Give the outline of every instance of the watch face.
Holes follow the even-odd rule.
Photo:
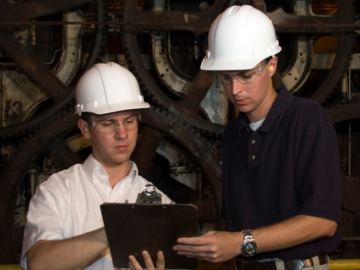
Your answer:
[[[250,242],[246,243],[243,250],[245,253],[249,253],[250,254],[255,252],[257,247],[257,246],[255,242]]]
[[[247,241],[241,246],[242,254],[243,256],[248,257],[254,256],[257,248],[256,242],[253,240],[249,240],[251,241]]]

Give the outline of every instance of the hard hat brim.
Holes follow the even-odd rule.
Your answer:
[[[107,114],[117,112],[125,111],[130,110],[145,109],[150,108],[150,104],[146,102],[138,103],[139,102],[136,102],[132,103],[120,104],[116,106],[112,105],[110,109],[109,106],[104,106],[91,108],[87,108],[82,110],[77,110],[79,109],[75,108],[75,114],[86,113],[91,113],[99,115]]]
[[[233,58],[232,59],[226,58],[216,58],[210,59],[205,56],[201,64],[200,68],[201,70],[210,71],[214,71],[237,70],[248,70],[253,68],[262,61],[268,57],[272,55],[278,54],[281,50],[282,49],[279,45],[275,51],[266,55],[258,57],[246,58],[239,59]]]

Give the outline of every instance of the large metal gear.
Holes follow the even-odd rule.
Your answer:
[[[166,36],[166,31],[190,31],[197,37],[205,32],[214,18],[228,6],[237,2],[231,1],[215,1],[212,6],[200,12],[178,12],[164,11],[158,14],[148,10],[138,10],[136,2],[128,0],[121,1],[120,21],[129,23],[122,25],[121,29],[123,46],[130,70],[135,74],[140,83],[142,89],[152,102],[177,115],[195,127],[205,136],[211,135],[218,136],[222,134],[222,127],[212,121],[207,121],[199,115],[199,108],[201,103],[214,82],[214,77],[210,72],[200,71],[192,79],[191,84],[186,84],[185,76],[173,68],[174,64],[170,50],[171,39]],[[330,71],[317,90],[311,90],[311,98],[321,103],[325,103],[330,94],[336,89],[349,63],[353,49],[355,30],[354,6],[352,1],[339,1],[335,15],[324,16],[316,15],[312,12],[310,1],[294,1],[288,1],[289,13],[285,12],[281,7],[266,13],[273,22],[277,32],[280,36],[280,45],[282,38],[289,41],[289,33],[291,50],[286,51],[289,55],[280,72],[281,79],[291,93],[295,94],[304,84],[312,70],[313,60],[313,45],[312,36],[321,36],[335,34],[338,38],[338,49]],[[150,75],[143,61],[138,43],[138,35],[141,31],[152,34],[153,44],[153,62],[158,74],[158,79]],[[179,93],[176,98],[172,98],[159,84],[159,80],[167,88]],[[265,1],[256,1],[257,7],[265,7]],[[272,1],[266,1],[267,6],[271,6]],[[250,1],[237,1],[242,2],[252,3]],[[176,89],[180,87],[184,88],[182,90]],[[296,39],[293,35],[299,35]]]
[[[48,108],[35,116],[20,123],[3,127],[0,128],[0,137],[4,139],[10,136],[16,136],[30,132],[35,128],[40,129],[46,124],[53,120],[49,116],[53,115],[72,100],[74,96],[74,92],[73,87],[77,80],[72,80],[64,82],[58,77],[47,66],[42,63],[32,51],[29,45],[22,45],[20,41],[13,35],[19,27],[16,23],[21,22],[34,22],[35,19],[71,10],[93,4],[94,14],[93,20],[103,21],[107,19],[106,5],[100,0],[77,0],[55,1],[38,0],[24,1],[12,1],[8,0],[2,2],[0,10],[0,21],[8,24],[0,28],[0,48],[6,56],[10,58],[16,65],[23,72],[38,86],[46,92],[51,101],[52,105]],[[99,53],[103,52],[105,37],[105,25],[99,24],[94,27],[91,48],[88,58],[84,65],[80,64],[76,69],[86,70],[100,60]],[[70,20],[77,20],[71,16]],[[65,58],[65,61],[71,59]],[[76,77],[80,76],[77,73]]]
[[[125,24],[121,27],[122,41],[126,58],[130,69],[138,79],[141,88],[151,102],[175,114],[198,130],[202,135],[218,137],[223,133],[223,126],[218,124],[212,123],[201,118],[198,113],[199,106],[215,79],[213,72],[199,71],[188,90],[183,96],[181,100],[174,101],[164,93],[148,72],[141,58],[141,53],[137,44],[137,35],[140,30],[178,30],[189,30],[196,33],[202,33],[207,32],[211,23],[228,5],[228,1],[217,0],[211,8],[201,12],[164,12],[164,14],[155,14],[150,11],[141,11],[141,14],[137,9],[136,2],[127,0],[121,2],[120,21],[133,22],[129,26]]]
[[[283,9],[277,9],[267,14],[274,24],[276,31],[280,36],[280,45],[282,34],[293,34],[298,35],[291,48],[295,53],[290,52],[289,60],[281,75],[283,81],[291,93],[295,93],[302,87],[309,76],[311,71],[315,68],[314,64],[313,41],[312,36],[318,37],[325,36],[333,36],[337,37],[338,42],[336,54],[335,58],[331,64],[331,68],[320,85],[315,89],[311,89],[309,97],[318,102],[324,104],[335,89],[338,88],[344,73],[348,67],[354,50],[355,36],[355,10],[354,1],[337,1],[335,5],[329,5],[328,9],[333,11],[323,14],[314,14],[314,1],[300,1],[294,0],[289,2],[287,10],[293,14],[286,13]]]

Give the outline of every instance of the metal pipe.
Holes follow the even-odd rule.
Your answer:
[[[119,63],[118,55],[117,50],[117,31],[118,25],[116,24],[112,24],[115,26],[114,29],[114,39],[115,39],[114,43],[115,49],[114,47],[115,51],[115,63]],[[117,22],[117,14],[116,10],[117,0],[115,0],[114,3],[115,12],[114,13],[114,18],[113,22]]]
[[[351,176],[351,144],[351,137],[352,133],[351,128],[352,130],[351,121],[350,119],[348,123],[349,125],[349,157],[348,171],[350,178]],[[348,100],[351,100],[351,70],[349,67],[349,74],[348,91]]]
[[[53,53],[53,57],[51,61],[47,63],[42,63],[45,65],[50,65],[55,61],[55,57],[57,53],[57,52],[62,51],[63,51],[63,49],[59,49],[57,50]]]
[[[36,176],[35,175],[37,171],[35,170],[37,169],[30,169],[28,172],[30,176],[30,180],[31,192],[31,197],[33,197],[35,193],[36,188],[38,184],[36,180]]]

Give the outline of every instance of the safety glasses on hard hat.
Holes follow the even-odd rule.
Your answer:
[[[233,76],[226,74],[217,72],[216,75],[217,80],[223,84],[224,86],[228,86],[232,85],[233,79],[244,85],[248,84],[254,81],[263,71],[266,65],[265,61],[262,61],[254,68],[250,70],[244,71],[242,71],[237,74]]]
[[[99,131],[103,133],[114,133],[119,127],[121,124],[128,131],[132,130],[138,127],[139,123],[140,123],[141,117],[140,113],[137,112],[123,120],[122,123],[119,122],[113,119],[106,119],[94,120],[90,120],[91,125]]]

